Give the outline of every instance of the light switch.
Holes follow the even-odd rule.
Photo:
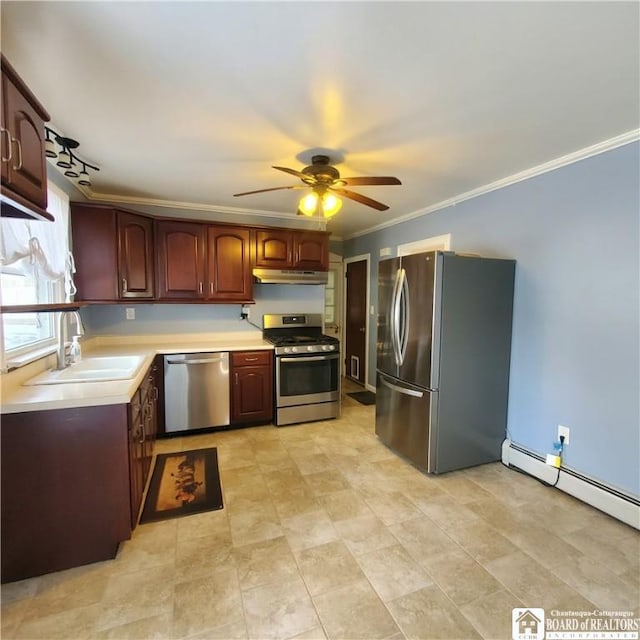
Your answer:
[[[126,308],[126,319],[129,320],[135,320],[135,308]]]

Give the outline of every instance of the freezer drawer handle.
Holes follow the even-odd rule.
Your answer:
[[[222,361],[223,358],[219,357],[217,358],[208,359],[186,360],[174,360],[168,359],[166,360],[167,364],[181,364],[185,365],[200,364],[216,363]]]
[[[393,390],[406,395],[414,397],[421,398],[424,396],[424,393],[420,391],[409,389],[404,388],[390,383],[386,381],[382,376],[381,381],[383,385]]]

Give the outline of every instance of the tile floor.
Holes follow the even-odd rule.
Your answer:
[[[639,611],[640,533],[563,494],[496,463],[435,477],[420,473],[377,441],[373,427],[375,410],[345,397],[341,419],[282,428],[267,426],[159,441],[156,452],[217,446],[225,503],[224,510],[137,527],[131,540],[122,544],[117,559],[2,586],[2,635],[4,639],[158,638],[229,639],[241,638],[422,639],[511,638],[511,608],[518,606],[581,610],[618,609]]]

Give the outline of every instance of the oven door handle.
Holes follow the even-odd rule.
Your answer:
[[[279,360],[281,362],[302,362],[323,361],[334,360],[339,358],[339,354],[332,354],[330,355],[325,355],[306,357],[280,357]]]

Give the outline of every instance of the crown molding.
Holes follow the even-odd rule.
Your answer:
[[[318,229],[319,220],[314,217],[301,216],[296,214],[214,205],[181,201],[175,201],[124,195],[118,195],[96,192],[85,188],[81,191],[91,201],[107,202],[111,204],[123,204],[136,206],[147,206],[188,211],[197,211],[234,216],[245,215],[291,221],[295,221],[299,228],[301,224],[305,227]],[[326,221],[320,220],[321,227],[326,228]]]
[[[376,225],[365,230],[356,232],[345,237],[344,240],[360,237],[452,206],[462,202],[517,183],[603,153],[640,140],[640,129],[636,129],[620,135],[560,157],[518,173],[466,192],[410,213]]]

